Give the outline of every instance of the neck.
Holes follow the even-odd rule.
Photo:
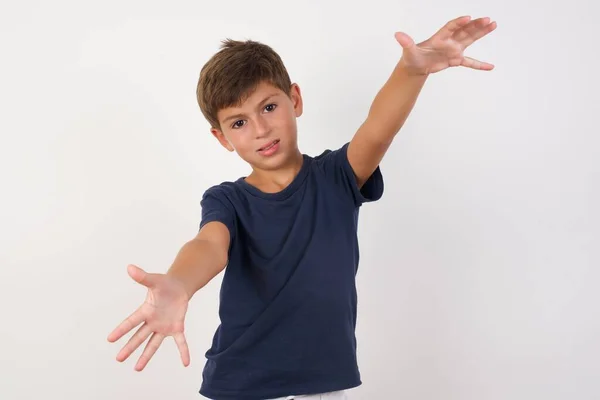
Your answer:
[[[257,168],[253,168],[253,172],[245,179],[248,183],[267,193],[274,193],[284,189],[295,179],[303,164],[303,156],[300,151],[296,151],[284,165],[274,170],[265,170]]]

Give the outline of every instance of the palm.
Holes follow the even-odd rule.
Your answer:
[[[396,32],[396,39],[403,48],[402,63],[410,70],[424,75],[441,71],[449,67],[463,66],[481,70],[492,70],[494,65],[464,56],[464,50],[473,43],[493,31],[496,27],[496,22],[490,22],[489,17],[472,20],[468,16],[458,18],[449,22],[434,35],[430,38],[416,45],[412,38],[403,32]]]
[[[159,280],[155,287],[149,289],[144,303],[140,309],[141,314],[145,317],[147,324],[154,326],[154,331],[163,335],[172,335],[183,332],[183,325],[188,303],[185,297],[185,293],[180,292],[182,290],[164,275]]]
[[[139,325],[142,324],[116,357],[118,361],[125,361],[145,340],[150,338],[135,368],[138,372],[143,369],[167,336],[173,336],[177,344],[184,366],[189,365],[189,351],[184,334],[184,322],[189,298],[183,287],[174,279],[164,274],[149,274],[134,265],[127,269],[131,277],[139,283],[147,287],[148,291],[145,301],[137,310],[128,317],[109,335],[108,340],[114,342]]]

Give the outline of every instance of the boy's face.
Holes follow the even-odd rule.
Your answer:
[[[221,130],[212,127],[211,132],[228,151],[236,151],[238,155],[256,169],[267,170],[273,170],[283,166],[298,153],[297,142],[297,131],[296,118],[302,115],[302,101],[299,87],[295,83],[291,87],[290,96],[268,83],[260,83],[256,89],[243,103],[240,107],[230,107],[219,111],[217,116],[221,126]]]

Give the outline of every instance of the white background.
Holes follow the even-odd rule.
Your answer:
[[[467,50],[467,55],[496,64],[494,72],[450,69],[430,77],[414,110],[382,164],[385,183],[384,198],[361,209],[358,338],[363,386],[350,392],[350,399],[472,400],[521,399],[600,399],[600,325],[598,313],[600,273],[600,142],[597,125],[599,106],[598,6],[584,0],[555,3],[540,0],[330,1],[60,1],[3,2],[0,17],[0,240],[0,399],[196,399],[208,347],[218,323],[219,275],[193,299],[186,324],[193,364],[184,369],[172,339],[167,340],[142,373],[132,370],[140,351],[122,365],[114,360],[125,339],[115,345],[105,341],[109,332],[144,300],[145,289],[128,278],[125,265],[132,262],[152,272],[165,272],[182,244],[195,235],[199,223],[201,194],[211,185],[247,174],[248,167],[217,144],[197,106],[195,92],[199,70],[226,37],[264,41],[278,51],[305,97],[305,114],[298,120],[301,151],[313,155],[347,142],[365,117],[372,100],[402,54],[393,32],[404,30],[418,42],[426,39],[450,19],[461,15],[488,16],[499,23],[496,31]]]

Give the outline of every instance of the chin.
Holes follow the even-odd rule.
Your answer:
[[[274,157],[266,160],[264,159],[258,159],[254,164],[254,166],[263,170],[267,170],[271,171],[280,169],[286,165],[288,161],[288,159],[280,157]]]
[[[254,165],[259,168],[265,170],[275,170],[283,168],[287,165],[293,162],[294,154],[293,152],[280,149],[277,153],[269,157],[263,157],[259,156],[255,158]]]

